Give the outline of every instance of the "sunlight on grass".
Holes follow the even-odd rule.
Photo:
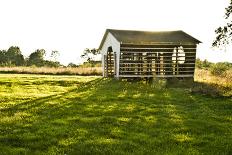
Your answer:
[[[117,107],[119,105],[115,104],[111,104],[113,105],[110,105],[102,107],[103,109],[102,108],[103,112],[110,112],[114,111]]]
[[[89,140],[90,143],[99,144],[117,144],[118,142],[119,141],[111,138],[104,138],[102,137],[96,140],[90,141]]]
[[[118,121],[124,122],[128,122],[132,119],[130,118],[124,117],[120,117],[119,116]]]
[[[132,112],[136,107],[136,105],[134,104],[128,104],[126,108],[124,109],[128,112]]]
[[[181,134],[177,134],[176,136],[175,134],[175,139],[180,142],[186,142],[191,141],[194,139],[192,138],[187,135]]]
[[[150,97],[154,97],[156,95],[152,94],[147,95]]]
[[[157,122],[157,118],[154,116],[149,116],[145,117],[145,120],[150,123],[156,123]]]
[[[77,139],[73,137],[70,138],[64,139],[63,139],[59,141],[59,145],[67,147],[71,145],[76,143]]]
[[[10,116],[5,117],[1,117],[1,118],[0,122],[3,123],[13,123],[17,121],[22,120],[22,118],[14,115],[15,116],[8,117]]]
[[[135,98],[135,99],[140,97],[141,95],[141,93],[136,93],[138,94],[135,94],[131,97]]]
[[[61,76],[12,75],[0,75],[0,154],[6,155],[11,154],[211,154],[231,154],[232,142],[232,117],[232,102],[231,98],[217,98],[191,93],[187,88],[170,88],[152,85],[141,82],[134,82],[118,81],[111,79],[104,79],[97,77]]]
[[[123,90],[118,96],[118,97],[122,98],[126,96],[127,92],[127,90]]]
[[[76,129],[75,131],[75,135],[72,136],[72,137],[64,139],[62,139],[59,141],[59,145],[62,145],[67,147],[71,145],[76,143],[76,142],[80,140],[86,136],[87,133],[88,135],[88,131],[85,129]]]

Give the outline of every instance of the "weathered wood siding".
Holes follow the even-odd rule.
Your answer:
[[[194,75],[195,64],[196,56],[196,44],[167,45],[163,44],[151,45],[143,45],[125,44],[121,44],[120,48],[119,71],[119,77],[193,77]],[[185,54],[185,62],[182,64],[178,64],[174,63],[172,59],[173,55],[174,48],[178,48],[178,47],[182,46]]]

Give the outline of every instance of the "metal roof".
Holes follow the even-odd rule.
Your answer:
[[[181,30],[175,31],[145,31],[125,30],[121,30],[111,29],[107,29],[105,32],[104,36],[99,47],[99,49],[101,49],[106,38],[108,33],[110,33],[122,44],[197,44],[202,42],[200,41],[188,34]]]

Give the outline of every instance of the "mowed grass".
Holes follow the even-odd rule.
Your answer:
[[[0,154],[100,154],[211,154],[216,154],[221,155],[232,154],[232,99],[228,97],[217,98],[199,94],[191,94],[188,88],[167,88],[154,84],[147,84],[140,82],[135,83],[95,77],[28,75],[0,74]]]

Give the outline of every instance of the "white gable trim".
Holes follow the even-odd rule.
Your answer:
[[[116,61],[117,66],[116,69],[117,67],[116,73],[116,77],[120,76],[119,75],[119,60],[120,56],[119,58],[120,54],[120,42],[109,32],[107,35],[102,47],[100,51],[100,52],[102,56],[102,60],[103,74],[104,77],[104,55],[108,54],[107,53],[108,48],[111,47],[112,47],[114,53],[115,51],[116,53],[116,57],[117,63]]]
[[[106,54],[106,53],[108,49],[108,47],[109,47],[111,46],[114,52],[119,51],[120,51],[120,42],[110,33],[108,33],[106,38],[103,44],[101,51],[102,54]]]

